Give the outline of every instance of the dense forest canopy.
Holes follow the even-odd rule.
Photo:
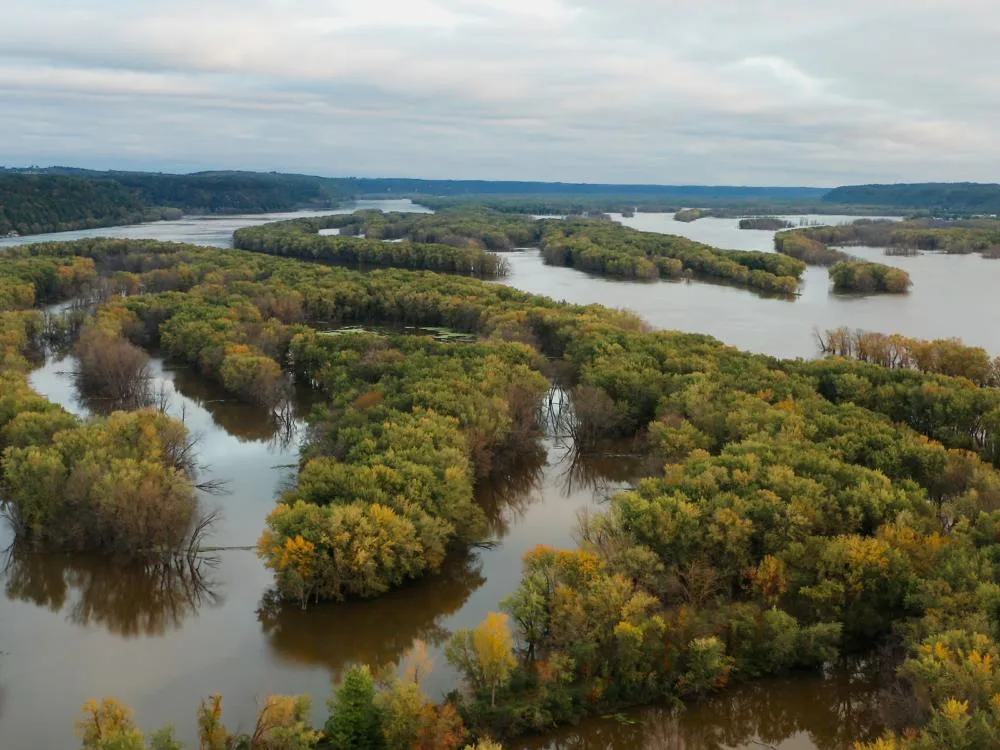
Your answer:
[[[822,197],[823,201],[843,204],[866,205],[908,209],[922,209],[937,214],[1000,214],[1000,184],[964,183],[918,183],[914,184],[876,184],[839,187],[829,191]]]
[[[3,479],[7,497],[61,545],[77,516],[64,503],[109,495],[130,508],[136,471],[189,487],[189,480],[158,462],[136,465],[128,434],[171,444],[169,424],[143,426],[124,415],[84,427],[26,389],[24,353],[39,330],[33,299],[60,298],[102,278],[110,293],[87,326],[136,346],[156,346],[197,366],[241,399],[261,401],[288,375],[325,392],[329,403],[315,412],[298,479],[270,516],[258,550],[289,602],[377,595],[439,567],[447,551],[478,539],[483,515],[471,492],[477,480],[502,469],[509,448],[534,442],[533,413],[554,361],[574,401],[576,435],[595,446],[605,437],[632,435],[662,469],[578,524],[578,550],[535,549],[525,557],[521,586],[480,627],[455,633],[446,654],[462,675],[467,689],[426,715],[432,723],[448,710],[476,735],[517,734],[651,700],[696,699],[735,681],[821,666],[839,655],[892,643],[907,653],[902,689],[911,726],[924,723],[928,748],[946,733],[994,731],[995,639],[1000,632],[998,575],[1000,504],[1000,391],[963,376],[983,369],[979,350],[931,342],[927,371],[838,358],[813,362],[784,361],[737,351],[703,335],[648,331],[636,317],[597,306],[572,306],[469,278],[406,270],[358,271],[255,253],[156,242],[95,240],[20,248],[4,268],[7,308],[0,320],[9,384],[2,392]],[[379,706],[379,692],[361,672],[351,678],[356,700],[334,698],[330,723],[320,731],[306,727],[301,703],[286,704],[280,729],[311,733],[303,748],[357,731],[347,706]],[[446,326],[481,339],[454,343],[364,333],[326,336],[329,325],[351,322]],[[387,714],[372,709],[364,729],[385,740]],[[85,495],[63,493],[66,472],[76,473],[74,493],[97,482]],[[923,344],[899,342],[917,358]]]
[[[73,177],[0,174],[0,237],[13,233],[24,234],[90,228],[136,222],[149,218],[159,218],[160,214],[150,211],[149,206],[120,184],[112,181],[96,181]]]
[[[333,206],[350,195],[332,180],[311,176],[245,172],[207,172],[183,175],[112,172],[108,176],[131,191],[143,204],[171,206],[193,213],[256,213],[293,210],[299,208]]]
[[[397,196],[415,193],[438,196],[504,196],[547,195],[572,196],[608,196],[612,195],[715,199],[778,200],[818,200],[827,192],[828,188],[800,187],[710,186],[702,185],[634,184],[569,183],[563,182],[475,180],[435,180],[406,178],[321,177],[295,174],[226,171],[193,173],[189,175],[143,172],[100,171],[58,166],[44,168],[10,169],[1,171],[71,175],[92,178],[112,177],[116,179],[128,174],[138,179],[158,180],[178,177],[191,178],[240,175],[276,180],[319,180],[342,187],[351,196],[372,195]]]
[[[242,228],[234,233],[234,247],[241,249],[359,267],[391,267],[430,270],[492,278],[503,277],[507,272],[507,262],[484,248],[488,244],[499,249],[509,249],[512,241],[502,228],[479,221],[468,222],[463,215],[456,221],[443,214],[432,215],[417,228],[416,220],[401,214],[384,215],[379,212],[361,212],[351,215],[336,215],[295,219]],[[536,233],[533,220],[519,225],[530,237]],[[325,229],[339,229],[340,235],[318,234]],[[388,241],[387,234],[401,234],[400,241]],[[419,237],[422,241],[402,241],[402,237]],[[355,236],[354,232],[367,232],[367,236]]]

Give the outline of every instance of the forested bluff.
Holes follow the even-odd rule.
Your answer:
[[[257,548],[287,606],[376,595],[439,569],[447,554],[483,540],[485,523],[472,489],[538,437],[535,406],[552,381],[571,391],[577,444],[598,449],[609,437],[634,436],[663,469],[579,523],[577,550],[536,549],[525,557],[521,585],[481,626],[454,634],[447,656],[464,677],[462,689],[435,706],[411,679],[354,669],[334,695],[325,727],[309,727],[306,697],[271,697],[249,735],[225,728],[220,697],[205,700],[196,719],[205,748],[458,747],[478,738],[507,737],[653,700],[695,700],[734,682],[821,665],[886,643],[904,652],[898,686],[907,706],[894,735],[865,748],[993,747],[1000,730],[1000,569],[1000,416],[999,365],[981,350],[951,342],[922,342],[885,335],[829,331],[821,340],[833,357],[815,362],[787,361],[737,351],[706,336],[650,331],[637,317],[598,306],[572,306],[455,274],[427,272],[474,249],[536,241],[544,252],[586,257],[590,241],[630,259],[691,267],[691,248],[598,220],[544,221],[447,211],[436,218],[370,214],[241,230],[243,250],[223,251],[169,242],[91,240],[13,248],[0,266],[0,481],[19,544],[42,550],[87,551],[155,564],[198,553],[204,529],[195,498],[198,465],[184,425],[155,410],[155,395],[143,390],[146,350],[151,347],[193,364],[236,396],[280,412],[296,379],[324,393],[327,404],[314,412],[297,479],[270,516]],[[122,408],[108,417],[80,420],[32,392],[26,377],[43,342],[75,347],[84,380]],[[167,730],[144,738],[124,706],[110,699],[86,706],[80,728],[84,748],[177,747]],[[321,331],[345,323],[440,326],[478,336],[473,343],[363,332],[328,337]],[[802,264],[782,255],[708,255],[709,259],[774,275]],[[35,306],[70,299],[90,300],[93,312],[45,319]],[[409,240],[403,255],[381,240],[314,234],[332,226]],[[339,266],[372,263],[398,268],[362,272]],[[455,261],[449,271],[476,274]]]
[[[684,217],[717,216],[748,217],[782,214],[831,213],[956,216],[1000,214],[1000,186],[969,184],[854,186],[835,188],[584,184],[466,180],[431,180],[392,178],[336,178],[297,174],[221,171],[180,174],[90,170],[67,167],[26,168],[0,168],[0,237],[14,233],[24,235],[126,224],[190,214],[264,213],[309,208],[327,208],[358,198],[409,198],[435,209],[481,204],[506,213],[585,215],[590,213],[647,211],[678,212]]]

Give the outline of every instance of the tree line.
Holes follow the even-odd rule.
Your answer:
[[[793,227],[792,222],[776,217],[748,217],[740,219],[738,225],[739,229],[744,230],[759,230],[776,231]]]
[[[1000,214],[1000,184],[965,183],[930,183],[844,186],[833,189],[823,196],[823,201],[899,209],[924,210],[939,215]]]
[[[783,294],[794,294],[798,288],[798,281],[806,264],[778,254],[718,249],[678,236],[638,231],[609,221],[581,219],[544,220],[542,234],[542,252],[545,262],[551,265],[569,266],[592,273],[628,278],[676,278],[686,274],[698,274],[746,286],[760,291]]]
[[[365,210],[342,216],[332,222],[339,226],[341,235],[362,235],[369,239],[393,240],[405,239],[415,243],[431,243],[450,245],[456,247],[472,247],[495,252],[509,251],[516,248],[537,245],[540,239],[540,224],[530,215],[497,212],[483,207],[462,207],[442,210],[432,214],[391,212],[387,213],[376,210]]]
[[[775,247],[777,252],[800,260],[811,265],[829,266],[829,274],[835,291],[846,293],[906,293],[912,285],[909,274],[901,269],[883,264],[860,260],[843,251],[828,247],[828,243],[842,245],[840,227],[816,227],[780,232],[775,235]],[[862,220],[856,225],[877,226],[881,223]]]
[[[1000,387],[1000,357],[992,358],[984,348],[964,345],[960,339],[940,339],[931,341],[908,337],[898,334],[887,334],[843,327],[817,334],[818,342],[822,353],[830,356],[850,358],[892,369],[914,369],[924,373],[931,373],[966,378],[978,386]]]
[[[980,253],[987,257],[996,256],[1000,246],[1000,220],[987,218],[957,220],[917,219],[896,222],[885,220],[858,220],[852,223],[834,226],[807,228],[790,233],[821,244],[846,246],[855,245],[886,248],[900,253],[921,251],[942,252],[949,254],[961,254]]]
[[[341,216],[326,217],[296,219],[240,229],[234,235],[234,246],[241,249],[312,260],[320,260],[343,265],[376,267],[385,266],[414,269],[421,269],[493,278],[505,276],[508,271],[506,260],[468,241],[468,236],[455,245],[406,241],[394,242],[350,236],[325,236],[317,234],[321,229],[353,226]]]
[[[226,724],[222,695],[216,694],[201,701],[196,712],[198,741],[201,750],[459,750],[502,750],[501,746],[488,738],[472,741],[453,703],[433,704],[419,687],[419,680],[431,663],[425,658],[413,664],[402,678],[387,673],[376,676],[366,667],[352,668],[327,702],[328,718],[320,728],[310,724],[311,698],[305,695],[269,695],[262,701],[252,728],[234,729]],[[81,740],[81,750],[182,750],[186,746],[177,739],[173,726],[161,728],[148,736],[136,725],[133,710],[113,697],[90,701],[81,706],[81,717],[76,723],[76,731]]]

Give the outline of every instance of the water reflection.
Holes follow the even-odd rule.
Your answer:
[[[101,626],[113,634],[128,638],[140,636],[160,636],[170,630],[179,628],[203,606],[213,607],[225,602],[212,573],[218,560],[206,557],[145,565],[133,564],[118,566],[106,559],[92,557],[34,553],[20,550],[15,545],[5,553],[2,571],[5,597],[64,614],[67,621],[81,627]]]
[[[286,660],[327,667],[334,681],[339,680],[345,667],[355,663],[366,663],[374,668],[397,664],[418,640],[440,648],[452,634],[442,623],[442,619],[459,611],[472,593],[485,583],[481,559],[473,555],[450,560],[438,574],[370,601],[351,601],[340,604],[316,606],[305,612],[297,606],[283,606],[271,596],[266,596],[257,614],[269,648]]]
[[[313,407],[322,399],[317,392],[307,387],[296,387],[287,409],[275,414],[259,407],[236,399],[219,384],[204,377],[192,367],[169,360],[163,367],[169,372],[173,389],[186,399],[204,409],[211,415],[213,423],[224,430],[227,434],[244,442],[266,442],[283,452],[296,446],[305,427],[304,421]]]
[[[548,459],[548,453],[540,444],[536,443],[520,452],[478,485],[476,490],[477,500],[486,512],[489,536],[494,539],[501,539],[509,534],[512,526],[518,525],[523,520],[531,505],[537,500]]]
[[[553,735],[512,744],[522,750],[604,750],[627,748],[646,750],[720,750],[774,748],[785,750],[850,750],[856,740],[875,737],[882,732],[881,695],[885,665],[874,661],[837,666],[825,675],[799,674],[784,678],[763,680],[734,687],[701,703],[689,707],[649,709],[584,722],[575,728],[558,731]]]
[[[576,455],[571,443],[550,438],[543,443],[533,445],[477,487],[477,498],[487,512],[492,542],[484,549],[450,558],[440,572],[373,600],[316,606],[304,612],[296,604],[282,605],[271,593],[265,595],[257,614],[270,648],[286,660],[327,667],[336,681],[348,664],[365,663],[378,668],[398,663],[419,639],[439,652],[455,628],[474,624],[490,609],[495,610],[501,600],[518,582],[522,552],[538,543],[561,543],[550,526],[532,527],[530,519],[541,506],[557,497],[595,498],[595,488],[632,481],[634,464],[599,455]],[[574,524],[574,514],[562,515],[560,532],[568,536]],[[470,603],[475,593],[477,599],[488,589],[487,602]],[[433,686],[445,687],[440,670]],[[573,506],[574,511],[592,504],[588,502]],[[488,572],[493,587],[486,587]]]

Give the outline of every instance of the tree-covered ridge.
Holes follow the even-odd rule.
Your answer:
[[[162,212],[151,209],[118,183],[61,176],[11,175],[0,174],[0,238],[12,233],[30,234],[92,228],[136,222],[162,216]]]
[[[333,181],[318,177],[240,172],[215,172],[181,175],[123,172],[92,172],[84,170],[67,170],[68,174],[21,174],[0,171],[0,237],[13,233],[24,235],[112,226],[168,218],[179,218],[182,213],[259,213],[311,207],[329,207],[350,196]]]
[[[312,260],[320,260],[341,265],[421,269],[493,278],[507,275],[507,264],[503,259],[485,249],[474,235],[487,233],[499,242],[507,242],[505,235],[487,225],[460,229],[454,226],[446,226],[444,220],[437,223],[443,238],[452,239],[452,244],[403,241],[398,242],[347,235],[319,235],[320,229],[345,228],[358,232],[361,222],[373,221],[372,234],[379,237],[379,219],[371,214],[356,214],[294,219],[239,229],[234,234],[234,246],[240,249]],[[456,231],[468,232],[470,235],[455,235]]]
[[[838,187],[826,193],[821,200],[827,202],[909,209],[922,209],[938,215],[965,214],[1000,214],[1000,184],[961,183],[874,184]]]
[[[173,206],[190,213],[259,213],[291,210],[310,207],[330,207],[352,195],[332,179],[306,175],[246,172],[204,172],[185,175],[124,172],[109,172],[106,176],[123,186],[145,205]]]
[[[699,274],[747,286],[758,290],[783,294],[794,294],[798,287],[798,280],[805,268],[805,264],[781,254],[717,249],[679,236],[638,231],[606,220],[567,219],[543,221],[542,238],[542,251],[545,262],[551,265],[568,266],[597,274],[631,278],[676,278],[686,273]]]
[[[455,195],[416,193],[401,195],[370,193],[367,198],[407,197],[417,203],[436,210],[460,207],[485,207],[498,212],[541,215],[589,215],[605,213],[622,213],[630,216],[636,212],[673,214],[687,206],[700,206],[705,216],[737,218],[749,215],[778,214],[857,214],[864,215],[894,213],[891,209],[823,202],[818,195],[814,197],[790,198],[761,196],[741,198],[734,195],[714,195],[704,192],[700,194],[667,193],[658,197],[654,194],[633,194],[611,193],[603,194],[525,193],[520,195],[485,193]]]
[[[124,197],[142,206],[168,206],[191,213],[254,213],[291,210],[304,207],[327,207],[352,196],[352,192],[342,187],[339,180],[308,175],[238,171],[212,171],[184,174],[119,171],[100,171],[59,167],[43,169],[23,170],[0,170],[0,181],[13,177],[27,176],[42,182],[70,179],[113,190],[124,188]]]

